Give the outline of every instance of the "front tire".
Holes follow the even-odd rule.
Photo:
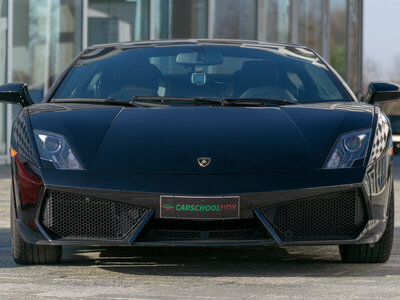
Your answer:
[[[14,212],[14,204],[11,200],[10,219],[11,217],[11,238],[12,254],[14,261],[18,264],[26,265],[45,264],[56,264],[61,261],[62,253],[62,246],[58,246],[38,245],[26,243],[22,238],[19,232],[15,213]]]
[[[392,190],[391,195],[389,201],[388,212],[388,216],[386,228],[381,238],[372,247],[368,244],[350,245],[340,245],[339,248],[341,256],[343,262],[348,263],[384,263],[389,259],[392,247],[393,242],[394,222],[394,190],[392,184]]]

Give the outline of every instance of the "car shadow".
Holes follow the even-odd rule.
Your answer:
[[[66,247],[62,264],[75,265],[87,265],[122,274],[162,276],[197,276],[218,277],[222,276],[235,277],[285,277],[289,276],[296,277],[313,276],[311,277],[376,276],[400,275],[400,268],[393,268],[390,261],[385,264],[345,264],[341,262],[338,247],[334,246],[300,246],[296,247],[125,247],[89,248],[85,249],[72,247]],[[400,227],[396,227],[395,232],[395,243],[393,248],[391,260],[396,260],[400,253]]]
[[[85,247],[64,247],[64,252],[61,267],[70,266],[88,266],[111,272],[129,275],[172,276],[233,277],[330,277],[357,276],[368,277],[400,275],[400,269],[393,266],[398,262],[400,254],[400,227],[395,227],[395,240],[390,261],[385,264],[345,264],[341,262],[338,247],[334,246],[308,246],[286,247]],[[24,267],[15,264],[11,256],[10,235],[9,228],[0,228],[0,268]],[[49,268],[59,268],[58,264]]]

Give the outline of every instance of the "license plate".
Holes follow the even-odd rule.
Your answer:
[[[160,197],[160,218],[187,219],[238,219],[240,210],[240,196],[217,196],[213,197],[189,196],[172,196],[164,195]]]

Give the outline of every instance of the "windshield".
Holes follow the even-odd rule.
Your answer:
[[[336,77],[314,53],[302,48],[278,46],[242,45],[204,45],[188,44],[188,45],[133,48],[123,48],[115,47],[87,50],[70,70],[53,95],[52,99],[116,99],[129,102],[136,97],[172,97],[254,99],[270,99],[301,103],[308,103],[330,101],[351,101]]]

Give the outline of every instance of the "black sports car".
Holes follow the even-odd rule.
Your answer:
[[[339,75],[316,52],[301,46],[230,40],[181,40],[125,43],[93,46],[79,54],[50,88],[42,103],[34,105],[25,84],[17,83],[0,86],[0,101],[8,103],[20,103],[23,108],[13,123],[11,145],[12,191],[11,204],[12,250],[15,261],[23,265],[60,262],[63,245],[160,245],[164,246],[283,245],[338,245],[344,262],[385,262],[389,257],[392,245],[394,210],[392,166],[392,142],[390,124],[386,116],[374,103],[399,98],[400,90],[396,84],[371,83],[364,102],[359,102]]]

